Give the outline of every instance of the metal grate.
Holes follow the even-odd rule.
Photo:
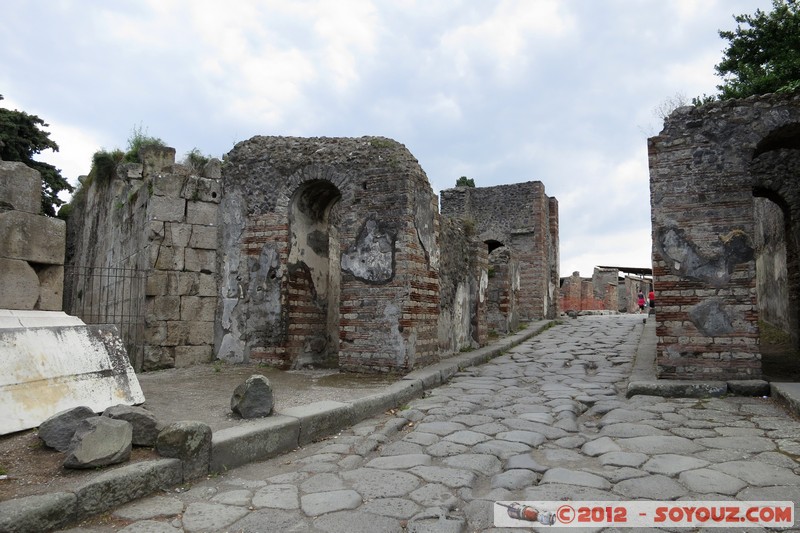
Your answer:
[[[137,269],[108,267],[65,266],[64,279],[64,311],[80,318],[87,324],[112,324],[116,326],[125,344],[131,364],[136,371],[141,371],[143,363],[144,325],[144,300],[145,276],[143,271]]]

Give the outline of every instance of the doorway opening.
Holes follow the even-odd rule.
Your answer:
[[[336,207],[341,197],[340,191],[330,182],[323,180],[313,180],[302,185],[294,192],[289,207],[289,232],[290,238],[288,263],[288,332],[287,353],[290,368],[338,368],[339,308],[341,277],[339,232],[335,220]]]

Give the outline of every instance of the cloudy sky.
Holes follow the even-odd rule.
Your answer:
[[[238,142],[256,135],[343,136],[382,135],[403,143],[418,159],[437,195],[463,175],[473,178],[478,187],[537,180],[559,201],[561,276],[577,271],[588,277],[596,265],[650,266],[649,185],[646,138],[658,133],[662,122],[655,110],[671,99],[715,93],[720,80],[713,74],[726,43],[716,32],[735,28],[734,15],[770,9],[771,0],[230,0],[3,0],[0,41],[0,105],[43,117],[60,151],[38,157],[56,165],[71,182],[89,171],[92,154],[99,149],[124,148],[135,127],[177,149],[179,160],[192,148],[219,158]]]

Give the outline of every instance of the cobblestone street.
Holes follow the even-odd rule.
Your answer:
[[[266,461],[250,464],[170,492],[154,495],[119,508],[109,516],[96,518],[68,531],[185,532],[241,531],[246,532],[450,532],[501,531],[493,528],[493,502],[500,500],[785,500],[800,501],[800,423],[769,398],[731,396],[707,399],[636,396],[626,400],[625,391],[643,328],[641,314],[569,318],[480,367],[465,368],[445,384],[394,412],[364,421],[328,439]]]

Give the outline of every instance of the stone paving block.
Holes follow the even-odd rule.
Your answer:
[[[216,431],[212,435],[212,449],[210,467],[210,472],[221,472],[253,461],[266,459],[293,449],[297,446],[300,429],[300,423],[296,418],[272,415],[272,417],[250,421],[247,425],[236,426]]]
[[[248,508],[201,502],[195,502],[188,505],[182,517],[182,523],[184,531],[188,533],[197,533],[224,529],[243,517],[248,513]]]
[[[381,470],[369,468],[361,468],[340,473],[342,479],[359,492],[365,500],[384,497],[402,497],[418,487],[421,483],[420,478],[407,472],[400,472],[389,470]],[[431,468],[429,467],[414,467],[418,468]]]
[[[356,509],[362,502],[362,498],[356,491],[348,489],[335,491],[314,493],[302,496],[300,504],[303,512],[309,516],[317,516],[328,513],[349,509]]]
[[[642,477],[628,479],[620,482],[615,485],[613,491],[627,498],[632,499],[673,500],[684,496],[689,492],[684,486],[673,479],[662,475],[650,475]]]
[[[291,484],[276,484],[269,485],[260,489],[253,495],[252,504],[255,508],[266,508],[290,510],[299,509],[300,504],[298,490],[296,486]]]
[[[328,532],[341,531],[349,533],[373,533],[377,532],[394,533],[407,533],[406,528],[402,527],[400,520],[386,516],[381,516],[370,513],[355,511],[340,511],[323,515],[316,518],[313,523],[316,531],[323,532]]]
[[[370,460],[365,466],[369,468],[386,469],[407,469],[415,466],[426,465],[430,465],[432,461],[431,456],[424,454],[410,454],[406,455],[397,455],[380,457]]]
[[[552,483],[573,485],[601,489],[605,490],[611,488],[611,484],[605,479],[599,476],[582,471],[556,467],[546,471],[542,477],[540,484]]]
[[[684,472],[679,475],[678,479],[688,490],[698,493],[717,493],[731,496],[734,495],[747,486],[747,483],[735,477],[713,469],[707,468],[702,468]]]
[[[119,518],[125,520],[143,520],[155,518],[173,516],[181,514],[184,509],[184,504],[180,499],[170,496],[154,496],[147,499],[135,501],[122,506],[115,510],[112,514],[115,518]]]

